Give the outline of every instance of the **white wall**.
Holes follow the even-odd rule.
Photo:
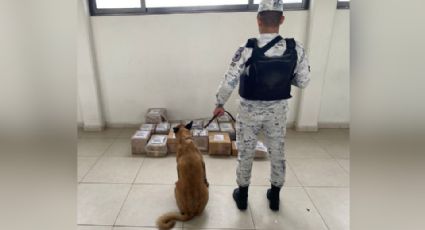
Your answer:
[[[202,14],[182,14],[139,16],[126,16],[92,17],[94,41],[98,64],[102,99],[107,125],[120,125],[139,124],[143,119],[144,114],[149,107],[164,107],[168,108],[170,119],[180,119],[206,117],[210,117],[214,106],[216,89],[230,63],[232,57],[238,46],[246,42],[247,37],[257,36],[256,13],[206,13]],[[293,37],[304,43],[306,38],[306,26],[308,11],[292,11],[286,13],[287,19],[285,24],[282,28],[282,35]],[[236,107],[237,89],[225,107],[230,111],[236,114]],[[294,122],[296,112],[295,108],[297,97],[291,101],[291,112],[289,116],[289,122]]]
[[[329,59],[324,82],[319,120],[319,126],[324,127],[347,127],[350,119],[350,111],[349,107],[350,97],[349,99],[350,91],[350,58],[350,28],[349,26],[350,10],[338,10],[335,16],[334,24],[333,37],[331,43],[331,48],[329,52]]]
[[[258,35],[254,13],[216,13],[133,16],[113,16],[91,17],[95,54],[97,63],[101,101],[106,123],[110,126],[136,125],[142,122],[148,107],[167,107],[170,119],[185,119],[203,117],[209,117],[214,106],[216,89],[224,74],[237,47],[245,42],[247,38]],[[319,124],[347,126],[349,118],[349,10],[338,10],[335,17],[335,22],[325,79],[320,111]],[[281,29],[283,36],[294,37],[305,45],[308,39],[306,35],[309,11],[288,11],[286,15],[286,23]],[[288,123],[292,123],[296,120],[299,91],[294,89]],[[226,106],[229,111],[236,113],[238,95],[236,89]]]

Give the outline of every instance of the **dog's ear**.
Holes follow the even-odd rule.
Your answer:
[[[174,133],[177,133],[179,131],[179,127],[174,127],[173,129]]]
[[[189,130],[192,128],[193,122],[192,120],[191,122],[186,125],[185,128]]]

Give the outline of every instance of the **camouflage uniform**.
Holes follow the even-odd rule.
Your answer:
[[[238,155],[237,182],[239,186],[246,186],[250,184],[251,171],[253,159],[255,155],[255,149],[257,142],[257,136],[262,129],[266,140],[265,141],[271,162],[271,182],[274,186],[281,187],[284,185],[286,167],[284,149],[284,138],[286,131],[286,121],[288,109],[288,104],[287,100],[268,101],[259,101],[247,100],[241,97],[236,125]],[[239,83],[239,79],[242,74],[250,68],[245,68],[245,63],[251,56],[252,52],[252,48],[246,48],[244,43],[244,46],[240,47],[233,58],[230,67],[226,73],[223,80],[220,84],[216,95],[217,101],[217,105],[224,105],[227,101],[233,91]],[[307,58],[301,44],[297,41],[296,48],[298,56],[297,64],[295,70],[295,77],[292,82],[292,85],[302,88],[306,87],[310,80],[310,70]],[[282,40],[264,54],[269,57],[282,55],[286,49],[286,41]],[[261,34],[258,38],[258,46],[262,47],[276,37],[279,34]]]

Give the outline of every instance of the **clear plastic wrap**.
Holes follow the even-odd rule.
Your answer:
[[[220,130],[220,129],[219,125],[217,121],[213,120],[206,128],[209,132],[219,132]],[[205,125],[209,122],[207,121],[206,120]]]
[[[171,129],[168,135],[167,140],[167,144],[168,152],[171,153],[176,153],[177,151],[177,141],[174,131]]]
[[[153,157],[161,157],[166,156],[168,151],[167,146],[167,135],[152,135],[148,143],[145,148],[146,152],[146,156]]]
[[[200,151],[204,151],[204,152],[208,151],[209,145],[209,139],[208,135],[209,133],[207,129],[193,129],[192,132],[192,137],[196,146],[197,146]]]
[[[234,141],[236,140],[236,133],[232,123],[228,122],[224,122],[219,124],[220,130],[220,132],[223,132],[228,133],[231,140]]]
[[[140,131],[136,131],[136,133],[132,136],[131,141],[132,153],[135,154],[141,154],[146,152],[145,149],[145,147],[151,135],[151,133],[150,131],[138,130]]]
[[[140,128],[139,129],[139,130],[146,131],[151,131],[149,132],[154,133],[156,125],[154,124],[142,124]]]
[[[170,130],[170,124],[167,122],[163,122],[158,124],[157,123],[155,130],[155,134],[157,134],[168,135]]]
[[[167,112],[165,108],[149,108],[148,111],[145,116],[145,122],[147,123],[156,124],[167,121]]]
[[[255,152],[255,158],[266,158],[268,154],[267,148],[262,141],[257,141],[257,144]]]

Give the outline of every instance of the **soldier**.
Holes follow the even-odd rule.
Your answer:
[[[236,170],[238,187],[233,191],[233,197],[239,210],[247,209],[248,189],[250,182],[252,165],[259,132],[263,131],[268,152],[271,163],[271,187],[267,192],[267,197],[269,201],[269,207],[274,211],[279,210],[279,197],[280,189],[284,185],[286,166],[284,150],[284,139],[286,131],[286,122],[291,85],[304,89],[310,81],[310,69],[303,46],[293,39],[283,39],[279,34],[279,27],[284,21],[282,0],[262,0],[258,10],[257,19],[260,35],[257,39],[249,39],[247,43],[236,51],[229,68],[219,86],[216,96],[217,100],[214,115],[220,116],[224,114],[223,106],[227,101],[234,89],[239,84],[240,105],[236,124],[238,156],[238,165]]]

